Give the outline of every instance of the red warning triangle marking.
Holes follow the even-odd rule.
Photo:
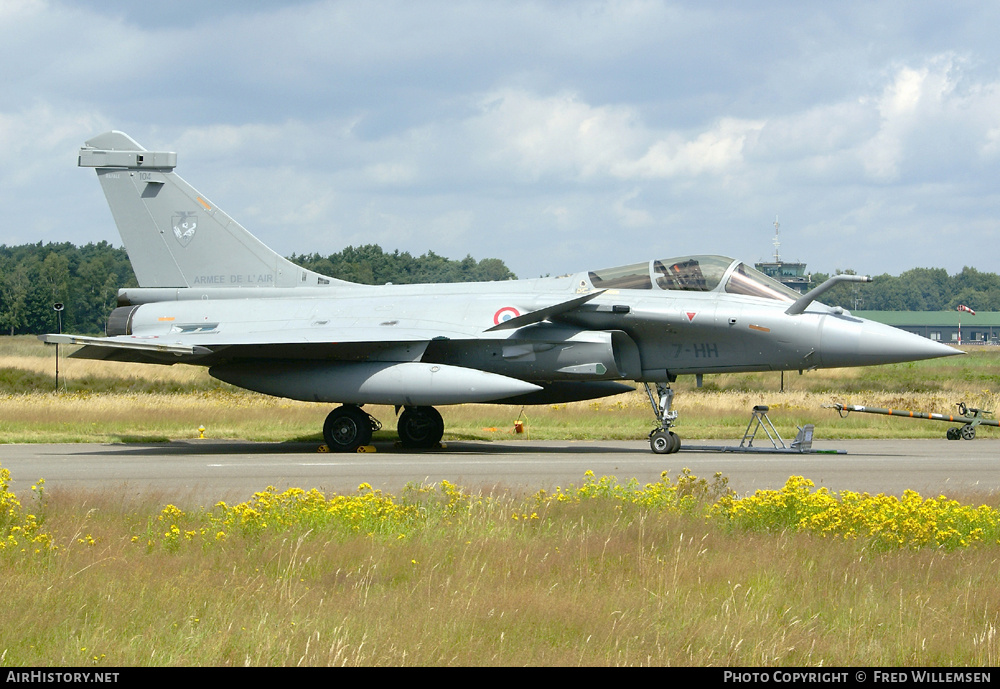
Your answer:
[[[696,315],[696,312],[686,312],[686,314],[689,320],[689,322],[693,320]]]

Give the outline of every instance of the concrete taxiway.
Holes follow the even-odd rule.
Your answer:
[[[816,441],[815,448],[847,450],[845,455],[771,454],[740,454],[684,450],[674,455],[653,455],[645,441],[586,441],[448,442],[443,450],[408,452],[388,443],[376,443],[376,453],[336,454],[317,452],[317,444],[287,444],[213,440],[190,440],[153,444],[46,444],[0,445],[0,465],[12,471],[12,488],[21,495],[39,478],[44,478],[49,492],[67,490],[120,493],[123,497],[150,498],[191,506],[243,500],[267,486],[317,488],[327,492],[352,493],[362,482],[395,494],[409,482],[430,483],[445,479],[470,489],[502,488],[527,492],[581,483],[586,471],[644,482],[657,481],[664,470],[673,476],[686,467],[699,477],[711,478],[717,471],[728,477],[730,486],[740,494],[781,487],[790,475],[802,475],[831,490],[897,494],[911,488],[926,496],[1000,492],[1000,440],[949,441],[945,439]],[[737,444],[725,441],[687,441],[686,446]]]

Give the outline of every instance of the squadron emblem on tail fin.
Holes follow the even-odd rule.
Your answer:
[[[172,219],[172,227],[175,237],[182,247],[187,247],[193,239],[197,229],[197,217],[195,212],[191,211],[177,211]]]

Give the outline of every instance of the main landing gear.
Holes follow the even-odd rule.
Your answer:
[[[358,406],[347,404],[334,409],[328,416],[324,424],[323,433],[327,446],[331,452],[355,452],[361,447],[369,444],[374,431],[381,429],[381,423]]]
[[[645,383],[644,385],[659,426],[650,432],[649,439],[651,450],[658,454],[667,454],[676,453],[681,448],[681,438],[670,429],[676,422],[677,412],[671,409],[674,392],[668,383],[656,383],[655,390],[655,395],[649,383]]]
[[[355,452],[361,447],[370,444],[373,432],[381,429],[381,423],[357,405],[345,404],[333,410],[328,416],[324,424],[323,435],[329,449],[333,452]],[[403,407],[398,419],[397,428],[401,444],[406,448],[425,449],[438,446],[443,436],[444,423],[440,413],[432,407],[409,407]]]
[[[398,435],[403,446],[408,448],[423,449],[434,447],[438,445],[443,435],[444,425],[443,420],[439,412],[432,407],[426,406],[424,407],[405,407],[399,415],[397,426]]]

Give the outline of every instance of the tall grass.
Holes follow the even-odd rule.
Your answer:
[[[451,485],[413,486],[401,497],[377,495],[365,487],[355,496],[310,496],[300,492],[301,507],[289,508],[288,499],[266,490],[247,503],[187,514],[174,507],[133,502],[115,494],[57,493],[24,508],[40,512],[55,549],[0,551],[0,592],[7,604],[1,613],[0,663],[12,665],[656,665],[995,665],[1000,659],[1000,588],[992,575],[999,552],[995,539],[952,549],[930,546],[887,549],[866,538],[833,538],[791,528],[767,517],[753,529],[704,516],[724,487],[681,477],[660,487],[629,487],[598,478],[551,495],[479,494]],[[320,500],[338,507],[340,517],[325,521],[314,518]],[[391,521],[358,521],[359,513],[381,509]],[[249,510],[257,512],[255,528],[239,527]]]

